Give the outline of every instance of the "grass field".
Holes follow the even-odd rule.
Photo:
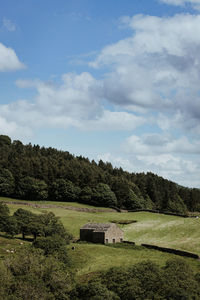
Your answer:
[[[65,206],[84,207],[92,207],[74,203],[45,202],[45,204],[55,205],[54,208],[45,208],[38,207],[42,202],[31,202],[39,205],[37,207],[24,205],[21,200],[19,205],[11,203],[12,199],[11,200],[0,198],[2,200],[10,201],[9,207],[11,214],[20,207],[30,210],[35,213],[41,213],[45,211],[53,211],[57,217],[59,216],[64,225],[75,237],[79,237],[79,230],[81,226],[88,222],[109,222],[113,220],[137,220],[137,222],[127,225],[119,225],[124,231],[126,240],[134,241],[138,246],[142,243],[147,243],[156,245],[184,250],[196,253],[200,256],[200,219],[192,218],[185,218],[144,212],[130,213],[120,213],[107,211],[101,212],[87,212],[65,209]],[[76,250],[72,251],[70,246],[69,251],[73,259],[73,265],[79,275],[106,269],[113,266],[128,265],[136,263],[139,261],[150,259],[162,265],[169,259],[176,256],[157,251],[146,249],[139,247],[132,249],[117,248],[101,245],[82,243],[84,244],[76,244]],[[197,269],[200,271],[200,265],[199,261],[184,258]],[[6,249],[5,241],[0,236],[0,256],[2,248]],[[15,243],[19,244],[19,241],[14,240],[9,243]],[[55,206],[63,206],[62,208]]]
[[[78,275],[88,274],[88,273],[106,270],[112,267],[117,266],[129,266],[138,263],[138,262],[150,260],[162,266],[164,266],[167,260],[178,257],[175,255],[164,253],[143,248],[144,247],[136,247],[136,249],[116,248],[103,245],[87,244],[76,244],[75,251],[72,251],[70,246],[69,249],[73,262],[74,268]],[[200,265],[199,261],[192,259],[188,258],[184,258],[198,273],[200,270]]]

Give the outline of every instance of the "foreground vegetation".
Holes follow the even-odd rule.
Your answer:
[[[200,295],[200,273],[196,272],[185,262],[179,259],[168,260],[162,268],[152,261],[147,261],[126,267],[118,267],[112,268],[104,272],[98,272],[83,282],[77,282],[77,278],[71,268],[58,259],[55,255],[44,254],[44,251],[28,246],[18,251],[12,256],[9,257],[0,264],[0,299],[19,300],[19,299],[34,300],[42,299],[45,300],[61,300],[68,299],[77,300],[82,299],[93,300],[116,299],[114,300],[155,299],[199,299]]]
[[[113,168],[110,163],[105,163],[100,160],[98,164],[94,161],[90,162],[87,158],[73,156],[68,152],[59,151],[52,148],[41,148],[37,145],[24,145],[19,141],[12,141],[8,136],[0,135],[0,196],[13,197],[21,199],[37,200],[64,201],[68,202],[73,201],[96,206],[125,208],[128,209],[152,209],[168,211],[176,213],[185,214],[189,211],[200,211],[200,190],[185,188],[151,173],[144,174],[144,173],[137,174],[125,172],[120,168]]]
[[[14,255],[8,258],[0,264],[0,298],[3,299],[17,300],[21,299],[32,300],[44,299],[59,300],[69,299],[76,300],[83,299],[92,300],[96,299],[101,300],[107,299],[107,300],[158,299],[199,299],[200,295],[200,273],[194,272],[190,266],[181,259],[168,260],[162,268],[153,262],[148,261],[125,267],[118,267],[112,268],[105,272],[98,272],[86,281],[82,282],[78,282],[72,270],[60,261],[56,256],[50,255],[45,255],[43,251],[29,246],[22,249]]]

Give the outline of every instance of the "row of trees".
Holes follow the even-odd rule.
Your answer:
[[[0,196],[15,197],[20,199],[35,200],[74,201],[101,206],[116,206],[120,208],[133,209],[153,209],[166,210],[174,212],[184,213],[188,210],[193,211],[200,210],[200,189],[193,189],[182,187],[174,183],[152,173],[142,173],[136,174],[123,171],[122,168],[114,168],[109,162],[105,163],[100,160],[98,164],[94,161],[90,161],[82,156],[76,157],[67,152],[59,151],[55,149],[40,147],[37,145],[24,145],[19,141],[12,141],[8,136],[0,135]]]
[[[59,236],[59,238],[64,240],[67,244],[72,237],[66,230],[61,222],[58,217],[55,216],[53,212],[46,212],[39,215],[35,214],[30,211],[20,208],[15,211],[13,215],[10,215],[9,209],[7,205],[1,202],[0,203],[0,231],[6,233],[9,237],[14,237],[15,235],[22,234],[22,238],[23,240],[28,236],[32,235],[35,242],[38,236],[44,238],[55,236]]]

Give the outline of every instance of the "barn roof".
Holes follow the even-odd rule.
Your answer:
[[[86,224],[80,228],[83,229],[87,229],[92,230],[96,232],[104,232],[108,230],[112,225],[113,227],[113,224],[111,223],[88,223]]]

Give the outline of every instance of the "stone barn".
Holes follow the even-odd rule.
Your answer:
[[[116,224],[112,223],[106,223],[108,224],[100,223],[87,223],[87,224],[83,226],[80,230],[80,240],[82,241],[86,241],[96,243],[106,244],[109,243],[117,243],[122,242],[124,237],[124,233]]]

